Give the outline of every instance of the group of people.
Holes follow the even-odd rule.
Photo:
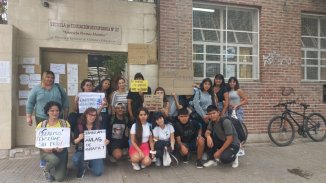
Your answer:
[[[163,88],[159,87],[155,89],[154,95],[162,95],[163,101],[163,107],[157,111],[149,111],[143,106],[144,94],[151,94],[151,88],[147,87],[147,92],[133,92],[126,90],[124,78],[120,77],[115,81],[116,89],[111,88],[111,80],[105,78],[95,88],[93,81],[88,79],[83,80],[81,84],[81,92],[95,92],[104,93],[105,97],[97,109],[89,107],[81,115],[78,110],[79,99],[77,94],[74,101],[74,111],[68,115],[69,104],[66,92],[59,84],[54,84],[54,72],[47,71],[42,74],[42,82],[31,90],[26,106],[26,122],[32,126],[32,114],[34,110],[37,128],[56,128],[65,127],[70,128],[73,133],[72,142],[76,147],[72,160],[77,170],[77,178],[82,178],[87,168],[96,176],[102,175],[104,168],[103,158],[84,161],[84,130],[106,129],[106,139],[104,143],[107,147],[108,159],[114,162],[120,159],[123,155],[124,150],[128,150],[131,163],[134,170],[140,170],[148,166],[154,161],[157,167],[162,165],[164,151],[178,154],[185,164],[189,161],[190,152],[196,152],[196,164],[197,168],[209,167],[215,165],[219,162],[224,163],[232,163],[232,167],[238,167],[238,161],[239,149],[243,149],[231,120],[222,116],[229,116],[235,112],[238,119],[243,123],[243,111],[242,106],[249,102],[243,90],[240,89],[237,78],[231,77],[226,85],[223,75],[217,74],[212,82],[210,78],[204,78],[199,87],[194,89],[194,95],[184,95],[178,96],[174,93],[168,96]],[[60,181],[64,179],[67,167],[68,153],[66,148],[40,149],[41,160],[39,165],[43,167],[45,178],[49,181]],[[142,73],[136,73],[134,80],[144,80]],[[203,154],[208,154],[207,163],[202,163]]]

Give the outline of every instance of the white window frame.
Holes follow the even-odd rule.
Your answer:
[[[326,20],[326,16],[325,15],[307,14],[302,14],[300,19],[305,18],[316,19],[318,23],[317,26],[317,36],[305,36],[301,34],[301,54],[301,62],[302,60],[301,69],[302,67],[301,81],[315,82],[319,82],[326,81],[326,77],[323,81],[321,78],[321,68],[324,68],[326,71],[326,65],[322,65],[321,62],[322,61],[321,56],[321,52],[326,52],[326,48],[322,49],[321,46],[321,39],[326,39],[326,37],[321,37],[321,29],[320,20],[322,19]],[[304,48],[302,38],[316,38],[317,40],[317,48]],[[317,77],[319,78],[315,79],[308,79],[307,76],[308,75],[307,70],[309,68],[317,68],[318,70]],[[317,58],[308,58],[307,56],[307,52],[308,52],[311,51],[318,52]],[[318,61],[317,65],[311,65],[307,64],[307,59],[317,59]],[[322,59],[325,61],[326,63],[326,59]]]
[[[193,58],[193,63],[199,63],[203,64],[203,77],[194,77],[195,81],[199,81],[206,77],[206,64],[213,63],[220,63],[220,73],[224,74],[225,67],[230,64],[232,65],[236,64],[236,77],[242,80],[249,80],[247,81],[259,80],[259,35],[260,37],[259,30],[259,11],[257,8],[253,8],[237,6],[232,6],[216,4],[209,4],[195,3],[192,8],[205,8],[209,7],[209,9],[220,9],[220,29],[204,28],[193,27],[193,31],[196,30],[201,30],[201,34],[203,37],[203,31],[205,30],[216,31],[219,40],[224,39],[224,31],[227,37],[228,32],[238,32],[249,33],[253,35],[252,38],[256,37],[257,40],[251,44],[235,43],[229,43],[221,41],[217,42],[192,41],[192,45],[204,45],[203,60],[196,60]],[[225,8],[227,14],[230,8],[232,11],[232,8],[256,11],[255,18],[254,16],[252,20],[257,27],[257,31],[243,31],[228,29],[223,28],[223,17],[228,15],[223,15],[223,11]],[[236,56],[237,57],[236,61],[228,61],[223,59],[223,51],[224,47],[228,48],[229,47],[235,47],[237,51]],[[252,78],[240,78],[240,65],[252,65]],[[211,45],[220,46],[220,53],[218,54],[206,53],[206,45]],[[252,48],[252,55],[240,55],[240,47],[248,47]],[[220,57],[219,62],[213,61],[206,61],[206,54],[211,55],[219,55]],[[240,56],[248,56],[252,57],[252,62],[240,62]],[[225,72],[225,77],[226,79],[231,76],[228,76]],[[227,25],[227,18],[225,27]],[[193,53],[194,56],[197,53]]]

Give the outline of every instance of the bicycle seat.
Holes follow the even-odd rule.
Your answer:
[[[305,103],[300,103],[300,105],[304,107],[306,110],[309,106],[310,108],[310,105]]]

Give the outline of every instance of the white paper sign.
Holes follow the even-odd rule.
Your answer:
[[[30,91],[28,90],[19,90],[19,96],[20,100],[22,97],[23,99],[26,98],[27,99]]]
[[[9,61],[0,61],[0,83],[10,83],[11,78],[10,75],[11,77],[10,70],[11,72],[10,65]]]
[[[36,62],[35,61],[35,57],[27,57],[23,58],[23,59],[21,63],[22,64],[35,64]]]
[[[105,143],[106,135],[106,130],[88,130],[84,131],[84,160],[85,160],[99,159],[106,158],[106,147]]]
[[[52,64],[51,62],[50,66],[50,70],[56,74],[65,74],[65,64]]]
[[[20,84],[23,85],[28,85],[30,81],[30,79],[29,75],[25,74],[21,74],[19,77],[20,81]]]
[[[79,113],[83,113],[87,108],[92,107],[96,109],[98,109],[102,103],[103,99],[104,97],[105,99],[105,95],[104,93],[88,92],[83,92],[78,94],[79,100],[78,107],[79,105]]]
[[[54,82],[59,84],[60,82],[60,74],[55,74],[55,81]]]
[[[36,129],[36,138],[35,147],[40,148],[61,148],[70,147],[70,128],[40,128]]]
[[[19,106],[26,106],[27,100],[19,100]]]
[[[21,66],[25,69],[25,73],[32,74],[36,73],[35,72],[35,66],[33,65],[25,65]]]
[[[67,92],[68,96],[73,96],[77,95],[78,91],[78,64],[67,64],[67,86],[68,90]]]
[[[30,81],[41,81],[41,74],[30,74],[29,77]]]
[[[30,81],[28,84],[28,88],[32,88],[35,87],[35,86],[40,84],[42,82],[40,81]]]

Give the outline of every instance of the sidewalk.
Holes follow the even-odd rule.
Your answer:
[[[238,183],[243,182],[250,183],[254,182],[261,183],[265,182],[278,183],[289,183],[306,182],[313,183],[324,182],[326,179],[326,142],[313,142],[309,139],[299,140],[287,147],[278,147],[270,143],[260,144],[246,144],[246,155],[239,158],[240,166],[234,170],[230,165],[219,165],[216,167],[197,169],[193,160],[187,164],[180,163],[179,167],[175,168],[169,167],[157,167],[153,164],[151,167],[138,171],[134,171],[128,161],[124,160],[116,164],[106,164],[104,175],[100,177],[94,177],[87,171],[81,182],[116,183],[192,183],[200,182],[203,183]],[[39,159],[37,155],[29,158],[19,158],[0,160],[0,183],[41,182],[45,182],[41,169],[38,167]],[[78,182],[76,178],[76,172],[72,167],[70,157],[68,167],[68,174],[66,182]]]

